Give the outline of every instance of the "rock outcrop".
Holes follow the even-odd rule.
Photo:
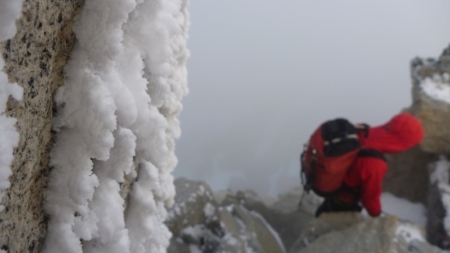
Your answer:
[[[47,185],[49,169],[49,153],[53,143],[53,135],[51,128],[53,109],[53,95],[57,88],[63,84],[63,69],[75,43],[75,37],[72,31],[73,20],[83,4],[84,0],[25,0],[23,4],[22,15],[17,22],[17,33],[13,39],[1,43],[1,54],[6,63],[4,70],[8,75],[10,82],[17,82],[24,90],[22,102],[9,99],[6,114],[17,119],[17,130],[20,135],[20,141],[14,152],[14,161],[11,167],[13,173],[10,179],[11,186],[7,191],[3,200],[5,211],[0,213],[0,248],[10,252],[41,252],[41,247],[46,234],[47,226],[46,222],[47,218],[43,209],[44,190]]]
[[[450,154],[450,108],[450,103],[444,99],[449,92],[450,86],[450,45],[437,60],[417,58],[413,59],[411,63],[412,91],[412,96],[413,104],[404,110],[414,115],[421,121],[424,128],[425,134],[425,138],[417,148],[398,154],[389,157],[389,170],[384,183],[384,189],[400,197],[406,198],[412,201],[418,201],[427,204],[429,171],[427,169],[430,163],[436,161],[439,155]],[[412,184],[416,187],[407,187]]]
[[[213,197],[213,193],[206,183],[193,181],[183,178],[175,180],[177,193],[176,204],[170,211],[166,223],[174,235],[168,252],[173,253],[208,252],[223,253],[227,252],[234,253],[268,253],[286,252],[293,253],[308,253],[312,252],[331,253],[384,253],[388,252],[405,253],[449,253],[427,243],[425,239],[425,231],[421,226],[399,219],[394,216],[387,216],[375,218],[359,213],[325,213],[315,220],[313,215],[316,208],[321,203],[321,199],[311,194],[305,196],[300,206],[298,202],[301,197],[301,189],[294,189],[290,192],[281,195],[270,205],[255,193],[250,191],[229,192],[219,201]]]
[[[243,206],[247,209],[262,215],[267,222],[278,234],[287,249],[291,247],[301,233],[304,226],[314,219],[314,214],[317,207],[321,202],[322,199],[312,194],[305,194],[302,199],[302,189],[297,188],[280,195],[274,203],[270,205],[266,205],[263,200],[254,193],[250,191],[239,191],[234,194],[230,193],[226,196],[221,205],[239,204]],[[302,200],[299,206],[299,201]]]
[[[329,253],[358,253],[362,252],[367,253],[386,253],[390,252],[403,253],[444,253],[441,250],[428,244],[424,240],[423,232],[417,225],[399,221],[395,216],[389,216],[377,218],[372,218],[356,213],[325,213],[305,227],[297,242],[289,252],[292,253],[310,253],[314,252]]]
[[[427,216],[428,220],[427,228],[428,240],[434,244],[444,248],[450,248],[450,238],[445,231],[443,219],[447,216],[442,200],[442,192],[436,183],[430,183],[430,176],[436,169],[435,164],[441,156],[445,157],[450,154],[450,99],[450,44],[438,59],[430,59],[416,58],[411,61],[412,95],[413,104],[404,110],[416,116],[422,123],[425,133],[425,138],[420,145],[408,151],[388,157],[389,169],[384,182],[383,189],[400,197],[424,204],[428,210]]]
[[[255,194],[240,192],[236,194],[229,193],[220,204],[216,201],[210,188],[205,183],[192,181],[181,177],[175,183],[177,193],[174,206],[169,211],[169,215],[166,223],[173,234],[172,241],[168,251],[172,253],[189,252],[191,248],[204,252],[212,252],[249,253],[253,252],[264,253],[282,253],[286,251],[278,229],[285,227],[284,232],[297,230],[296,238],[300,233],[300,228],[312,219],[312,213],[303,214],[299,213],[300,218],[295,219],[294,215],[286,215],[266,206]],[[298,204],[298,198],[294,203]],[[295,208],[294,212],[298,213]],[[287,241],[292,240],[290,237]]]

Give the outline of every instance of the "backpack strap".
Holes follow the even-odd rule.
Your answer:
[[[364,149],[364,148],[360,150],[357,156],[360,157],[372,157],[381,159],[385,161],[386,161],[384,154],[376,150],[372,149]]]
[[[364,137],[367,138],[369,133],[369,129],[370,127],[369,125],[364,123],[360,123],[355,126],[358,132],[358,133],[362,132]]]
[[[304,189],[308,194],[312,188],[313,190],[313,184],[315,176],[315,170],[317,158],[316,155],[316,151],[317,150],[313,149],[313,157],[309,165],[311,168],[310,172],[307,176],[304,165],[304,159],[307,151],[303,151],[300,157],[300,163],[301,167],[300,174],[300,178]]]

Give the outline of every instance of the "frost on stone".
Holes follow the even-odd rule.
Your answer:
[[[5,115],[6,104],[9,97],[10,96],[17,100],[22,100],[23,88],[14,83],[9,83],[7,74],[3,70],[5,63],[3,57],[0,57],[0,139],[3,140],[0,142],[0,203],[4,196],[4,191],[10,187],[9,178],[12,173],[10,166],[14,158],[13,150],[15,146],[17,146],[20,137],[15,127],[16,122],[15,118],[8,117]],[[20,17],[23,0],[0,0],[0,42],[12,38],[16,34],[16,25],[15,25],[16,19]],[[4,206],[0,204],[0,211],[4,209]]]
[[[65,83],[57,92],[55,100],[58,109],[52,125],[58,133],[51,157],[52,170],[46,195],[45,209],[50,215],[48,234],[43,252],[165,252],[171,235],[163,222],[167,215],[165,207],[172,205],[175,192],[171,173],[177,162],[174,152],[174,141],[180,135],[178,117],[182,108],[181,99],[187,92],[185,61],[188,55],[186,44],[188,25],[187,0],[86,0],[74,27],[77,42],[65,70]],[[125,173],[135,180],[129,196],[128,209],[124,211],[124,201],[119,194]]]

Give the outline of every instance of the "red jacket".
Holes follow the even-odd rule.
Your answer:
[[[380,199],[382,191],[381,185],[384,177],[387,171],[387,162],[382,158],[370,156],[359,156],[350,167],[344,180],[344,184],[339,193],[339,198],[343,201],[350,204],[360,202],[371,216],[378,216],[381,212],[381,204]],[[367,136],[360,136],[360,140],[362,144],[362,148],[375,150],[381,153],[386,153],[390,154],[400,152],[408,149],[418,144],[423,139],[424,135],[422,127],[419,121],[411,115],[403,113],[393,117],[387,124],[369,129]]]

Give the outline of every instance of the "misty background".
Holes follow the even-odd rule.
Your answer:
[[[214,190],[231,189],[251,189],[261,194],[275,195],[299,185],[299,155],[313,130],[324,120],[339,117],[345,117],[355,122],[364,122],[374,125],[382,124],[392,116],[411,104],[411,88],[409,63],[415,56],[437,58],[450,41],[450,0],[389,0],[367,1],[354,0],[326,1],[271,1],[267,0],[253,1],[234,0],[220,1],[192,1],[190,5],[191,24],[188,45],[191,55],[188,61],[188,82],[190,93],[183,101],[184,108],[180,118],[182,135],[177,142],[176,151],[179,161],[174,173],[175,177],[185,176],[192,179],[203,180],[210,184]]]

